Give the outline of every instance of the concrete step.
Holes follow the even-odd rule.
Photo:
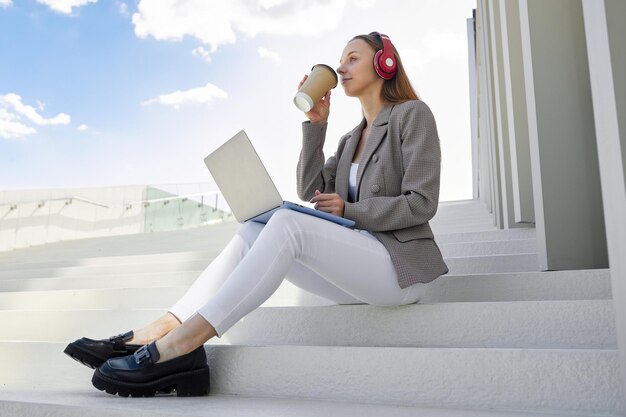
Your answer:
[[[464,200],[460,201],[440,202],[435,217],[443,216],[445,217],[451,215],[473,214],[482,215],[491,215],[486,205],[482,202],[478,200]]]
[[[168,285],[186,285],[192,283],[187,278],[191,276],[197,277],[213,259],[196,261],[155,263],[146,265],[140,264],[122,265],[75,267],[52,269],[41,269],[7,272],[0,279],[0,292],[9,291],[68,289],[126,287],[136,287],[143,286],[144,281],[148,287]],[[529,272],[538,270],[538,263],[536,254],[516,254],[512,255],[501,255],[449,258],[445,259],[451,275],[507,272]],[[163,277],[172,277],[173,281],[162,280]],[[153,277],[158,284],[151,282]]]
[[[556,271],[525,273],[484,274],[466,275],[446,275],[438,278],[433,285],[432,290],[424,296],[421,303],[455,302],[512,301],[569,300],[583,300],[612,299],[609,270],[582,270],[580,271]],[[40,290],[21,286],[22,290],[0,292],[0,308],[7,310],[24,309],[31,310],[62,309],[167,308],[174,304],[185,292],[197,274],[166,274],[159,280],[155,274],[135,280],[124,279],[117,283],[109,279],[107,285],[118,284],[118,288],[62,289]],[[309,306],[332,305],[332,302],[300,289],[289,282],[284,281],[274,295],[263,304],[267,306]],[[135,285],[155,285],[142,287],[132,287]]]
[[[620,390],[618,353],[614,350],[501,349],[465,349],[313,346],[213,346],[206,347],[211,369],[211,394],[269,397],[282,397],[406,406],[574,412],[581,413],[621,413],[619,398]],[[63,355],[64,343],[0,342],[0,357],[11,358],[0,369],[0,381],[12,387],[84,388],[89,385],[92,371]]]
[[[154,398],[136,398],[130,399],[113,397],[85,386],[79,389],[14,389],[0,388],[0,416],[55,417],[208,417],[236,416],[241,417],[311,417],[330,416],[355,417],[546,417],[546,413],[536,413],[496,410],[454,409],[396,406],[302,399],[259,397],[250,397],[227,395],[211,395],[207,397],[197,397],[179,398],[172,396],[166,396]],[[551,417],[586,417],[591,415],[554,413]]]
[[[116,242],[97,242],[90,246],[75,248],[68,248],[50,247],[42,253],[32,253],[33,249],[29,248],[12,251],[12,256],[5,255],[0,261],[4,265],[8,265],[7,268],[14,264],[21,264],[30,262],[68,261],[86,258],[94,258],[124,256],[151,255],[166,254],[179,252],[200,251],[220,251],[234,235],[230,234],[219,237],[213,236],[205,239],[205,241],[189,237],[187,241],[178,243],[170,241],[165,237],[153,233],[151,241],[146,241],[139,244],[129,243],[121,239]]]
[[[188,285],[175,286],[152,287],[142,288],[111,288],[66,290],[32,291],[6,292],[0,293],[0,308],[5,311],[16,310],[55,310],[64,309],[68,310],[105,309],[119,309],[123,310],[159,308],[163,309],[171,306],[187,291]]]
[[[491,273],[508,272],[533,272],[539,270],[539,261],[536,253],[529,253],[527,254],[515,254],[480,256],[475,256],[444,258],[449,269],[449,273],[453,275],[466,274]]]
[[[58,248],[79,248],[85,246],[97,246],[102,242],[106,243],[117,242],[121,240],[132,244],[144,242],[152,240],[156,236],[162,236],[168,241],[185,241],[190,237],[201,239],[215,235],[219,235],[225,232],[235,231],[240,227],[239,223],[233,221],[210,225],[176,230],[155,232],[135,233],[123,235],[113,235],[55,242],[43,246],[39,246],[21,249],[22,250],[45,251],[44,246],[52,246]]]
[[[432,225],[432,230],[436,238],[437,237],[442,235],[451,234],[466,233],[491,232],[500,231],[495,226],[491,225],[486,225],[460,224],[454,224],[448,225]]]
[[[543,348],[616,349],[616,341],[612,300],[577,300],[573,301],[549,301],[417,304],[391,308],[357,305],[310,307],[263,307],[252,312],[216,342],[223,344],[254,345],[368,346],[472,348],[477,347],[502,348]],[[3,340],[68,342],[83,336],[102,338],[144,326],[164,314],[167,309],[137,309],[129,310],[115,309],[111,310],[0,310],[0,332]]]
[[[132,287],[132,283],[125,280],[121,282],[113,282],[109,281],[109,285],[118,284],[119,288],[101,288],[54,290],[0,292],[0,308],[4,310],[15,310],[26,309],[35,310],[58,309],[109,309],[120,308],[124,309],[141,308],[167,308],[174,304],[187,290],[196,277],[192,274],[188,277],[176,275],[171,279],[166,276],[162,281],[145,278],[154,287]],[[284,281],[274,294],[264,303],[269,306],[311,306],[334,305],[331,301],[296,287],[288,281]],[[168,287],[168,282],[173,285]]]
[[[73,257],[68,257],[64,259],[57,258],[44,260],[40,258],[26,259],[4,260],[0,269],[0,274],[6,274],[12,271],[18,271],[35,269],[79,267],[86,267],[114,265],[125,265],[146,264],[158,262],[170,262],[193,261],[206,259],[213,256],[224,248],[215,244],[215,248],[184,251],[128,255],[88,257],[77,257],[75,253]]]
[[[463,232],[459,231],[453,231],[446,233],[439,233],[434,230],[435,239],[438,244],[449,243],[474,242],[485,241],[502,241],[522,239],[529,239],[536,238],[536,232],[534,228],[518,228],[520,229],[515,229],[480,231],[467,231]]]
[[[454,224],[461,225],[470,223],[479,224],[495,227],[495,218],[492,214],[478,210],[473,211],[461,212],[454,213],[450,212],[445,213],[437,211],[437,215],[430,220],[430,224]]]
[[[465,242],[457,243],[443,243],[439,245],[442,255],[447,258],[457,257],[480,256],[514,254],[529,253],[537,253],[537,244],[536,239],[516,239],[518,240],[504,241]]]
[[[6,252],[0,252],[0,263],[3,269],[17,269],[12,265],[33,262],[72,262],[82,258],[91,258],[154,254],[199,251],[219,252],[237,231],[240,225],[234,224],[212,226],[198,230],[192,229],[181,232],[164,232],[85,239],[73,241],[61,242]],[[496,241],[535,238],[535,229],[520,229],[459,232],[459,228],[445,233],[434,231],[437,243],[451,243],[489,241]]]
[[[294,397],[305,395],[310,398],[420,406],[432,406],[529,410],[587,412],[620,412],[619,371],[618,352],[612,350],[457,349],[286,346],[273,347],[209,346],[207,350],[212,371],[212,388],[215,393],[259,396],[274,395]]]
[[[185,251],[191,248],[196,248],[217,243],[225,244],[239,228],[240,224],[233,222],[183,230],[100,237],[65,241],[9,251],[0,252],[0,262],[9,259],[32,259],[36,257],[44,259],[55,259],[50,254],[61,254],[70,256],[75,253],[74,258],[81,257],[83,253],[91,257],[151,253],[149,249],[154,248],[158,251],[170,252],[175,251]]]
[[[431,223],[442,222],[455,222],[462,223],[468,221],[474,222],[475,221],[483,221],[485,222],[490,221],[492,226],[494,223],[494,216],[485,210],[480,209],[476,209],[460,211],[456,211],[444,210],[439,208],[435,216],[430,221]]]
[[[430,291],[422,298],[421,302],[426,303],[444,302],[507,301],[554,300],[579,300],[612,299],[610,276],[610,271],[606,269],[594,269],[592,270],[558,271],[462,275],[445,275],[438,278]]]
[[[467,214],[470,215],[477,215],[490,216],[492,215],[487,208],[486,205],[481,202],[468,203],[458,204],[451,204],[448,202],[440,202],[435,217],[444,217]]]
[[[461,222],[465,220],[483,220],[488,219],[493,221],[494,216],[483,207],[466,207],[462,208],[458,207],[453,209],[452,207],[443,207],[440,205],[436,214],[431,221],[440,221],[457,220]]]
[[[39,258],[25,259],[5,260],[0,268],[0,279],[8,277],[13,278],[51,276],[71,276],[82,270],[79,268],[98,267],[106,268],[119,267],[138,268],[142,265],[154,268],[169,263],[168,267],[175,268],[175,264],[187,269],[192,265],[199,265],[201,269],[208,264],[207,259],[212,259],[223,249],[223,245],[216,245],[211,248],[207,247],[195,250],[149,254],[142,254],[115,256],[86,257],[82,258],[76,257],[76,253],[65,259],[54,258],[56,259],[43,260]],[[444,257],[480,256],[525,253],[536,253],[536,239],[520,239],[509,241],[494,241],[476,242],[444,243],[439,245]],[[126,272],[132,272],[131,268]],[[63,272],[58,271],[63,268]]]
[[[460,215],[457,217],[439,217],[431,219],[430,222],[431,227],[436,228],[443,226],[472,226],[481,228],[484,227],[496,228],[494,219],[489,216],[464,216]]]
[[[93,276],[104,276],[125,274],[169,272],[186,271],[202,271],[209,265],[216,254],[214,254],[196,259],[182,259],[160,260],[156,256],[150,256],[151,261],[145,262],[115,263],[115,260],[120,257],[102,259],[109,259],[110,263],[103,263],[99,265],[93,265],[71,266],[59,268],[55,267],[31,268],[12,270],[6,270],[0,271],[0,280],[40,278],[51,278]]]
[[[408,347],[483,348],[528,348],[617,349],[612,300],[577,301],[564,301],[418,304],[394,308],[382,308],[364,305],[311,307],[267,307],[258,309],[236,325],[222,337],[224,343],[238,345],[381,346]]]
[[[66,254],[58,253],[54,256],[50,254],[45,258],[36,256],[8,258],[3,261],[0,270],[0,278],[55,276],[60,273],[71,275],[84,268],[92,267],[94,271],[99,267],[106,268],[118,268],[122,266],[139,269],[142,264],[148,268],[158,262],[164,265],[170,261],[173,268],[176,263],[196,265],[201,269],[222,250],[226,242],[210,246],[190,248],[186,250],[179,248],[175,251],[161,253],[159,248],[152,248],[156,253],[148,251],[138,254],[118,248],[123,255],[115,255],[97,254],[92,251],[86,251],[82,254],[70,251]],[[536,252],[536,247],[531,239],[518,239],[507,241],[497,240],[497,236],[491,234],[492,240],[481,241],[479,240],[465,243],[457,242],[453,239],[448,241],[437,239],[445,258],[487,255],[520,254]],[[500,270],[482,271],[485,272],[496,272]],[[468,238],[478,239],[475,235]],[[63,268],[63,272],[58,271]]]
[[[35,291],[56,290],[106,288],[125,288],[132,287],[134,288],[191,285],[199,275],[201,271],[177,271],[173,272],[153,273],[141,273],[120,275],[100,276],[62,277],[11,279],[0,280],[0,292],[9,292]]]
[[[91,266],[78,266],[58,268],[43,268],[0,271],[0,282],[7,281],[32,280],[39,279],[84,278],[108,280],[110,276],[128,276],[138,274],[159,274],[173,272],[196,271],[198,274],[206,268],[213,259],[213,256],[208,256],[203,259],[172,261],[140,263],[114,264]],[[449,274],[465,274],[507,272],[529,272],[538,270],[538,264],[537,255],[532,253],[514,254],[475,256],[447,257],[444,258],[450,270]]]

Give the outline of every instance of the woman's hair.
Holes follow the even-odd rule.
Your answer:
[[[404,69],[402,62],[398,53],[394,46],[394,54],[397,64],[397,70],[396,74],[392,79],[384,81],[381,93],[382,98],[389,103],[396,104],[411,100],[420,100],[412,85]],[[375,32],[367,35],[357,35],[351,40],[359,39],[364,40],[375,52],[383,48],[382,40],[378,34]]]

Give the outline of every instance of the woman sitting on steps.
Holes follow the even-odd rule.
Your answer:
[[[448,271],[428,224],[438,207],[441,156],[436,124],[429,107],[417,97],[389,37],[374,32],[354,37],[344,48],[337,71],[346,95],[360,99],[363,117],[360,124],[340,139],[336,154],[325,161],[323,147],[330,108],[330,90],[306,115],[309,120],[303,123],[303,142],[297,169],[297,184],[299,197],[314,203],[316,209],[354,220],[356,229],[352,230],[319,218],[290,210],[278,210],[265,225],[252,222],[243,223],[238,232],[177,303],[162,317],[143,328],[104,340],[80,339],[68,345],[64,352],[86,365],[96,369],[92,381],[96,388],[124,396],[150,396],[175,389],[179,396],[208,394],[209,372],[203,344],[213,337],[220,336],[271,296],[285,279],[297,286],[340,304],[364,303],[379,306],[397,306],[418,302],[429,288],[429,283]]]

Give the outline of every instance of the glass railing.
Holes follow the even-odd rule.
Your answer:
[[[228,206],[214,183],[192,183],[188,184],[165,184],[142,186],[7,191],[0,191],[0,251],[65,240],[114,235],[174,230],[204,226],[216,223],[235,221]]]
[[[192,184],[158,185],[147,187],[145,199],[143,203],[145,210],[145,231],[158,231],[173,230],[181,228],[201,226],[226,221],[235,221],[229,208],[220,192],[215,190],[215,184]]]

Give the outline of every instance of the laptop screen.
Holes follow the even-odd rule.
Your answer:
[[[283,201],[281,196],[249,139],[246,133],[242,130],[213,152],[204,159],[206,165],[229,206],[238,222],[243,222],[281,205]]]

